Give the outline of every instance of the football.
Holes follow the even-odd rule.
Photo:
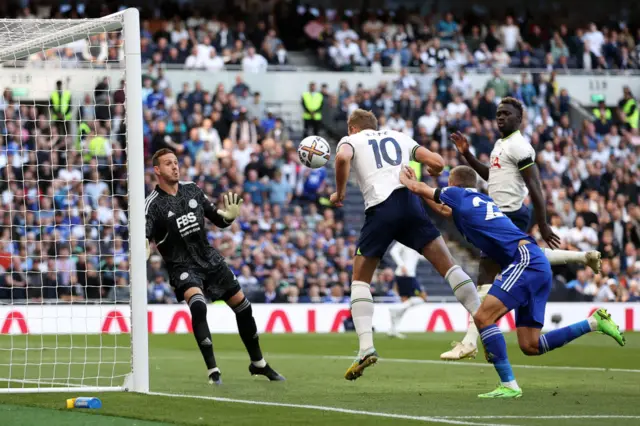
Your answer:
[[[302,164],[308,167],[315,169],[325,166],[331,155],[331,150],[327,141],[323,138],[319,136],[308,136],[300,142],[298,149],[298,155]]]

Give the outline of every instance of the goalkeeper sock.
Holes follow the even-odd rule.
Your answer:
[[[563,346],[581,336],[597,329],[597,322],[594,320],[587,319],[577,323],[558,329],[542,335],[539,337],[538,348],[539,354],[543,354],[550,351]]]
[[[477,341],[479,336],[479,332],[477,327],[474,321],[473,316],[470,316],[469,321],[468,329],[466,334],[462,341],[463,344],[470,345],[476,347],[477,345]],[[478,287],[477,291],[480,301],[483,301],[491,287],[491,284],[486,284]]]
[[[266,366],[266,362],[263,357],[259,343],[259,337],[256,324],[252,314],[252,309],[251,304],[248,299],[244,298],[237,306],[233,307],[235,314],[240,337],[243,342],[251,360],[253,365],[257,367],[262,368]]]
[[[373,299],[371,293],[369,284],[362,281],[353,281],[351,288],[351,313],[357,335],[359,339],[359,343],[360,355],[367,350],[373,348],[373,342],[372,319],[374,310]]]
[[[454,264],[445,275],[445,279],[449,284],[454,294],[458,300],[467,310],[473,316],[478,309],[481,302],[475,285],[472,280],[460,266]]]
[[[544,253],[551,265],[563,265],[571,263],[586,264],[587,262],[586,256],[586,252],[581,252],[565,250],[555,250],[547,248],[543,248]]]
[[[489,362],[493,364],[500,378],[502,385],[514,389],[519,389],[508,358],[506,344],[504,337],[500,330],[495,323],[480,330],[480,335],[486,351]]]
[[[206,364],[207,368],[210,372],[217,367],[214,355],[210,330],[207,321],[207,305],[203,294],[196,294],[191,297],[188,303],[191,312],[193,333],[199,348]]]

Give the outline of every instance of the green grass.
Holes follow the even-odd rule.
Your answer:
[[[356,348],[356,337],[352,334],[315,335],[262,335],[261,342],[266,359],[289,380],[284,383],[272,383],[250,376],[247,369],[249,362],[239,337],[234,335],[217,335],[212,339],[225,384],[221,388],[207,385],[204,365],[191,335],[150,335],[150,359],[151,391],[159,393],[207,397],[203,399],[125,393],[105,393],[98,395],[104,403],[101,410],[64,410],[66,398],[86,394],[0,394],[0,423],[14,425],[45,424],[52,425],[149,425],[170,424],[193,425],[291,425],[367,425],[440,424],[456,421],[466,424],[554,425],[640,425],[640,334],[627,334],[627,347],[622,348],[605,335],[588,335],[563,348],[540,357],[526,357],[519,352],[513,332],[507,336],[512,364],[529,367],[513,367],[517,380],[524,390],[523,399],[511,401],[479,401],[476,394],[494,389],[499,379],[493,369],[481,359],[445,364],[437,361],[440,353],[460,334],[411,334],[407,340],[394,340],[376,334],[376,347],[383,358],[360,379],[354,382],[344,380],[343,375]],[[2,336],[0,340],[0,377],[7,377],[10,351],[2,350],[12,346],[30,350],[13,351],[11,377],[29,378],[46,377],[60,381],[69,374],[91,376],[86,385],[110,385],[110,374],[126,371],[128,336],[74,336],[73,346],[88,345],[97,349],[59,349],[71,347],[69,336],[27,338]],[[330,407],[365,412],[350,413],[278,406],[252,405],[236,400]],[[53,369],[52,360],[59,362],[75,361],[71,367]],[[414,419],[375,416],[366,414],[382,413],[418,417]],[[472,418],[479,416],[519,416],[515,418]],[[634,416],[630,418],[597,418],[604,415]],[[99,349],[101,341],[103,346],[119,346],[118,350]],[[42,344],[50,348],[44,351],[32,350]],[[560,418],[571,415],[588,416],[584,418]],[[616,369],[638,370],[624,373]],[[535,416],[555,416],[547,420]],[[48,365],[37,368],[39,361]]]

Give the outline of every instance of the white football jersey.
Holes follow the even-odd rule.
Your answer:
[[[522,206],[528,190],[520,171],[535,164],[535,151],[518,130],[506,138],[497,140],[490,156],[490,166],[488,184],[488,194],[502,211],[511,212],[519,210]]]
[[[414,160],[415,151],[420,145],[407,135],[393,130],[365,130],[356,134],[342,138],[337,148],[339,150],[341,145],[348,144],[352,146],[354,153],[351,164],[354,175],[365,200],[365,209],[379,204],[387,199],[393,191],[404,186],[399,179],[402,166]]]

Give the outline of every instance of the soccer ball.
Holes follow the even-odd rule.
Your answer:
[[[302,140],[298,148],[298,155],[302,164],[308,167],[315,169],[325,166],[331,155],[331,150],[327,141],[323,138],[319,136],[309,136]]]

